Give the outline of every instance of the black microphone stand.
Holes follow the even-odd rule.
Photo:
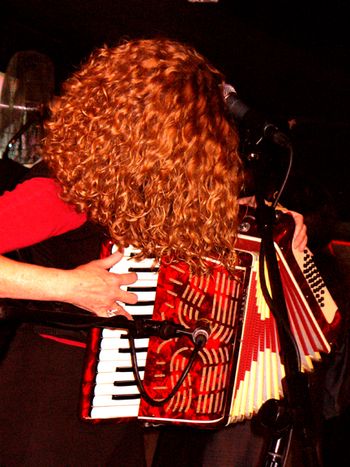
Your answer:
[[[268,428],[270,437],[263,463],[263,467],[283,467],[286,461],[292,436],[301,444],[303,467],[316,467],[320,466],[314,444],[311,407],[307,376],[301,372],[298,350],[291,330],[276,253],[273,236],[273,228],[276,218],[275,208],[266,204],[267,197],[264,174],[268,173],[259,152],[253,151],[247,158],[252,167],[252,175],[255,186],[257,226],[261,237],[260,268],[260,277],[263,289],[264,279],[264,268],[267,272],[270,290],[263,290],[267,302],[270,307],[276,321],[280,345],[280,356],[285,369],[285,376],[282,381],[284,399],[280,401],[272,399],[266,402],[260,410],[258,415],[261,423]]]

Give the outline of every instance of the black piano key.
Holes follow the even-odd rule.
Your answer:
[[[126,395],[112,395],[112,400],[131,400],[140,399],[140,394],[134,394],[128,395],[124,394]]]
[[[131,373],[133,371],[131,367],[116,367],[115,372],[129,372]],[[139,369],[138,370],[141,372],[141,371],[145,371],[145,366],[141,366],[137,368]]]
[[[131,380],[127,381],[117,381],[113,382],[113,385],[117,387],[135,386],[137,384],[135,380]]]
[[[159,271],[159,268],[140,267],[130,267],[128,270],[128,272],[145,273],[149,272],[150,273],[155,273]]]
[[[158,287],[138,287],[128,286],[127,289],[127,291],[134,292],[156,292],[157,288]]]
[[[128,304],[128,307],[137,307],[135,308],[142,306],[147,306],[154,305],[154,300],[149,300],[151,301],[138,301],[137,303],[133,304]]]
[[[122,348],[117,351],[122,354],[131,353],[131,349],[129,348]],[[148,348],[146,347],[139,347],[141,348],[137,348],[136,350],[137,354],[139,352],[147,352],[148,350]]]

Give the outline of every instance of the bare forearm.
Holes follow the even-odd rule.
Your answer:
[[[72,304],[101,316],[107,316],[107,310],[115,307],[117,301],[128,303],[136,303],[137,295],[122,290],[122,286],[133,283],[137,278],[135,273],[113,274],[108,271],[114,264],[120,260],[121,255],[118,253],[102,260],[96,260],[71,270],[64,270],[39,266],[17,262],[0,255],[0,297],[7,298],[28,299],[48,301],[60,301]]]
[[[71,288],[75,284],[70,284],[70,278],[69,271],[65,271],[52,268],[46,268],[34,265],[21,263],[14,261],[0,255],[0,266],[1,270],[0,279],[0,296],[6,298],[67,301],[65,299],[69,293]]]

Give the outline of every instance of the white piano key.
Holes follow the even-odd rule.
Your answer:
[[[142,291],[138,291],[134,292],[138,297],[138,304],[142,304],[139,302],[143,302],[148,301],[146,302],[153,301],[153,302],[155,301],[156,291],[154,290],[148,290],[146,289]]]
[[[118,371],[120,372],[115,373],[114,377],[114,381],[116,382],[133,381],[131,382],[135,381],[134,375],[132,371],[132,370],[129,372],[124,372]],[[141,380],[143,380],[144,376],[144,371],[139,371],[139,375]]]
[[[105,337],[110,338],[108,337],[115,338],[120,338],[121,335],[126,335],[128,331],[124,330],[108,328],[104,328],[102,332],[102,337],[105,338]]]
[[[157,284],[158,274],[150,273],[137,273],[138,278],[136,282],[135,283],[128,286],[127,285],[127,290],[129,290],[135,287],[143,288],[148,289],[157,287]]]
[[[129,418],[129,417],[133,418],[138,416],[139,407],[139,403],[135,405],[125,406],[114,406],[98,407],[94,407],[91,412],[91,418],[101,419],[120,418]]]
[[[131,367],[131,358],[130,353],[123,353],[108,349],[101,349],[101,351],[99,355],[99,361],[129,362],[129,363]],[[147,352],[139,352],[137,356],[137,362],[143,361],[144,362],[145,361],[147,356]],[[118,366],[117,363],[116,366]]]
[[[123,306],[125,310],[126,311],[132,315],[137,316],[146,316],[144,315],[152,316],[153,314],[153,305],[141,305],[143,304],[136,305],[132,305],[134,306],[124,304]]]
[[[130,267],[135,269],[148,268],[150,269],[150,272],[154,272],[151,270],[158,267],[158,265],[153,258],[147,258],[140,261],[137,261],[131,258],[130,260],[127,260],[127,264],[129,265],[129,270],[130,268]]]
[[[107,372],[101,372],[96,375],[96,385],[117,382],[130,381],[134,381],[134,375],[131,368],[130,367],[130,371]],[[140,378],[143,379],[144,377],[144,371],[140,371],[139,374],[140,374]]]
[[[129,361],[125,359],[121,359],[117,358],[109,359],[101,359],[99,355],[99,359],[97,365],[97,372],[102,371],[108,372],[109,371],[116,371],[116,368],[132,368],[131,362],[131,358]],[[142,355],[138,355],[137,358],[137,363],[139,368],[145,365],[145,359],[144,352]]]
[[[117,338],[104,338],[100,343],[100,348],[103,349],[108,349],[118,351],[118,349],[126,349],[130,348],[130,346],[128,340],[125,335],[124,339],[123,337]]]
[[[106,338],[101,341],[100,345],[101,349],[109,349],[111,350],[126,349],[130,348],[129,342],[127,338]],[[134,340],[136,349],[144,348],[148,348],[149,338],[138,338]]]
[[[99,361],[97,365],[96,375],[106,373],[113,373],[117,375],[128,371],[132,372],[132,367],[130,362],[124,361],[111,360],[109,361]],[[145,360],[138,359],[138,369],[142,371],[145,366]],[[118,367],[118,372],[117,370]]]
[[[140,271],[136,272],[138,278],[136,282],[130,286],[145,286],[150,287],[155,286],[157,285],[158,277],[158,273],[156,272],[143,272]]]
[[[94,391],[95,397],[98,396],[103,396],[104,395],[112,397],[114,395],[124,396],[127,395],[132,395],[139,394],[139,391],[136,384],[131,384],[127,386],[116,386],[112,383],[103,383],[105,384],[100,384],[95,386],[95,390]]]
[[[113,407],[111,406],[120,407],[124,407],[128,406],[130,407],[135,406],[139,406],[140,402],[140,395],[136,395],[129,399],[125,398],[125,399],[112,400],[111,396],[102,395],[100,396],[96,396],[93,398],[92,405],[94,407]]]
[[[118,367],[129,368],[131,369],[130,363],[129,365],[128,362],[117,362],[116,360],[113,360],[109,361],[99,361],[99,362],[97,366],[97,374],[102,373],[116,372],[116,368]]]

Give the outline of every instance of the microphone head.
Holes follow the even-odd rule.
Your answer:
[[[210,321],[206,319],[199,319],[196,324],[196,326],[193,332],[192,333],[192,339],[195,344],[202,347],[205,345],[209,338],[211,333]]]
[[[248,107],[238,96],[235,89],[232,85],[222,82],[221,86],[222,90],[222,94],[229,114],[233,119],[238,128],[245,143],[257,145],[261,142],[263,138],[271,141],[275,144],[290,149],[291,147],[291,143],[288,137],[281,132],[275,125],[268,123],[264,117],[258,112]]]
[[[236,121],[237,124],[244,120],[245,117],[249,110],[250,110],[248,106],[238,98],[237,92],[233,86],[224,82],[222,84],[222,92],[225,103],[229,113]]]
[[[231,85],[225,82],[224,81],[221,85],[222,94],[225,102],[230,93],[231,94],[237,94],[237,93],[234,87]]]

